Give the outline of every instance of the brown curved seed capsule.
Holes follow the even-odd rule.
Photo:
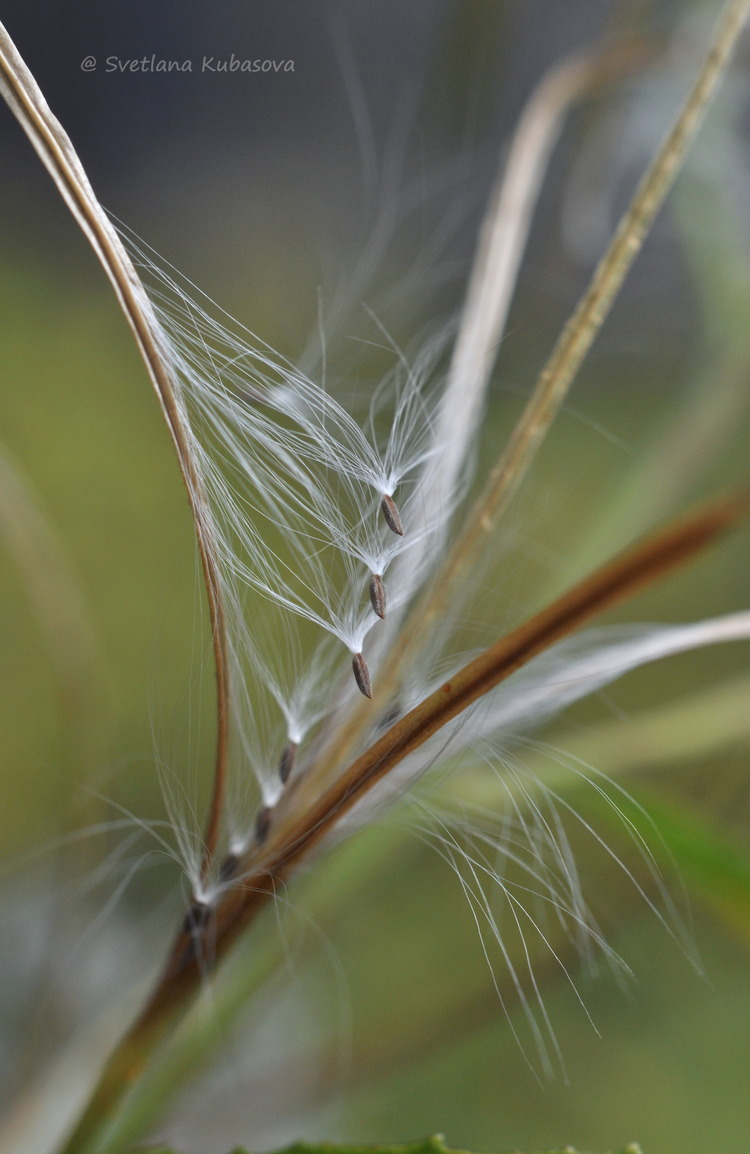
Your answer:
[[[391,530],[398,535],[403,535],[404,532],[400,516],[399,511],[392,497],[387,494],[383,494],[381,500],[381,509],[385,520]]]
[[[372,685],[369,670],[365,660],[361,653],[358,653],[353,656],[352,667],[354,676],[357,686],[362,694],[368,698],[373,698]]]
[[[382,619],[385,617],[386,607],[386,593],[384,584],[381,575],[376,574],[372,574],[369,585],[369,594],[372,607],[376,615]]]

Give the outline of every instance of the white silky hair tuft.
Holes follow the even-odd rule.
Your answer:
[[[129,235],[126,242],[150,289],[162,354],[167,365],[211,518],[221,584],[232,676],[235,778],[241,793],[248,766],[258,779],[264,804],[273,806],[282,790],[277,765],[287,742],[299,746],[314,726],[351,694],[351,677],[341,676],[353,657],[363,684],[369,675],[362,653],[370,634],[412,600],[425,571],[436,566],[448,522],[465,489],[466,472],[457,470],[451,493],[425,519],[419,483],[427,467],[448,446],[437,440],[435,415],[442,398],[444,337],[430,342],[411,359],[394,348],[392,369],[376,386],[360,423],[331,393],[327,381],[314,381],[277,355],[156,258],[153,252]],[[415,555],[415,559],[392,587],[388,576],[395,561]],[[234,846],[243,841],[231,804],[227,816]],[[258,594],[268,605],[248,619],[248,601]],[[311,647],[299,634],[311,625],[318,637]]]

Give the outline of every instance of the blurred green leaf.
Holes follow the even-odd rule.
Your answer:
[[[642,839],[656,859],[667,859],[678,871],[692,893],[708,904],[746,943],[750,945],[750,847],[737,845],[731,835],[717,827],[706,813],[679,799],[657,793],[654,789],[640,786],[635,790],[629,789],[629,798],[618,798],[618,810],[598,794],[589,794],[584,804],[587,810],[596,809],[597,818],[623,830],[623,815],[631,832]]]

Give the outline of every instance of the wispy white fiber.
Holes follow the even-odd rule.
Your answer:
[[[686,625],[666,626],[633,626],[611,630],[591,630],[562,642],[531,662],[492,694],[490,706],[481,722],[481,735],[492,733],[510,734],[538,727],[576,701],[601,689],[638,667],[690,650],[733,641],[750,640],[750,612],[744,611]]]
[[[443,764],[446,770],[459,764],[464,750],[482,750],[487,742],[500,743],[506,752],[527,732],[537,730],[575,702],[602,689],[641,666],[710,645],[750,640],[750,612],[743,611],[685,625],[665,626],[640,625],[589,630],[558,643],[492,691],[468,714],[455,718],[417,752],[404,759],[382,784],[354,810],[349,828],[363,824],[375,812],[405,794],[422,774]],[[437,681],[427,692],[438,687]]]

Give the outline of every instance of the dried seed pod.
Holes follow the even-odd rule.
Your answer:
[[[403,535],[404,532],[400,516],[399,511],[392,497],[387,494],[383,494],[381,501],[381,509],[385,520],[390,529],[398,535]]]
[[[384,583],[381,575],[372,573],[369,585],[369,594],[372,607],[376,615],[382,619],[385,617],[386,609],[386,593]]]
[[[262,844],[265,840],[268,834],[270,828],[273,809],[269,806],[265,805],[259,810],[255,820],[255,836],[258,843]]]
[[[289,741],[285,746],[282,752],[278,767],[279,777],[283,785],[287,782],[295,766],[299,746],[297,742]]]
[[[354,676],[357,686],[362,694],[368,698],[372,698],[373,695],[370,674],[366,661],[361,653],[358,653],[353,656],[352,667]]]

